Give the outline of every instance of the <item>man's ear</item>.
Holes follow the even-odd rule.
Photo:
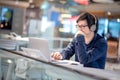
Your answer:
[[[93,24],[90,28],[90,30],[94,32],[96,30],[96,26],[94,25]]]

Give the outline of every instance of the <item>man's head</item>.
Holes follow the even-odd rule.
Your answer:
[[[79,23],[79,21],[83,21],[86,20],[87,24],[82,27],[88,26],[90,30],[96,33],[97,33],[98,27],[98,21],[95,15],[92,14],[87,12],[84,12],[80,14],[76,22]]]

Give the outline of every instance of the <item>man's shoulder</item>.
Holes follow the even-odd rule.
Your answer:
[[[107,39],[106,41],[105,37],[102,36],[98,34],[97,33],[96,40],[97,41],[101,43],[106,43],[107,45]]]
[[[98,34],[96,34],[96,38],[97,40],[101,39],[105,40],[105,37],[102,36]]]

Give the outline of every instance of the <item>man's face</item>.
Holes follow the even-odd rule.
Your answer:
[[[80,20],[77,25],[78,31],[80,31],[84,34],[82,35],[88,35],[91,31],[89,28],[86,20]]]

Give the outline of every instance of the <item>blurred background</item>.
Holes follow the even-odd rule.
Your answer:
[[[98,17],[98,21],[99,27],[98,32],[100,35],[105,37],[105,38],[108,42],[108,49],[107,60],[110,61],[115,62],[119,62],[120,52],[119,48],[120,32],[120,0],[0,0],[0,37],[3,38],[11,38],[5,35],[14,35],[12,36],[17,37],[19,36],[23,38],[26,37],[43,37],[49,40],[50,42],[50,48],[56,50],[60,50],[67,46],[67,45],[71,40],[71,39],[74,35],[76,31],[77,30],[75,26],[76,24],[76,20],[79,14],[84,11],[87,11],[97,16]],[[56,40],[56,42],[54,41],[52,40]],[[112,66],[108,66],[106,67],[110,67]],[[112,64],[107,64],[110,65]]]

